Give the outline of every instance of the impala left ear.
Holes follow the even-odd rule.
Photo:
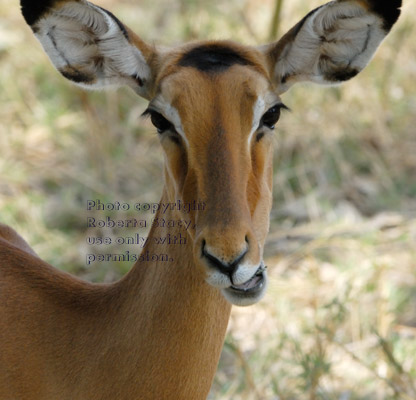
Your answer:
[[[309,81],[321,84],[335,84],[348,80],[360,72],[369,62],[380,44],[397,20],[400,14],[401,0],[337,0],[326,4],[312,11],[277,42],[261,47],[269,63],[272,78],[275,82],[278,93],[283,93],[296,82]]]

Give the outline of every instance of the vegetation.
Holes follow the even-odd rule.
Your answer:
[[[301,84],[286,95],[283,100],[294,112],[284,114],[277,129],[272,223],[266,249],[270,277],[270,288],[264,301],[253,307],[241,309],[234,307],[225,346],[210,397],[216,400],[410,400],[416,398],[416,57],[415,0],[407,0],[403,9],[403,15],[367,69],[352,81],[334,89]],[[102,263],[85,264],[88,251],[86,217],[96,215],[86,210],[87,199],[99,199],[103,202],[157,202],[161,192],[162,157],[154,129],[139,117],[147,105],[127,89],[105,93],[84,92],[65,82],[53,68],[22,19],[16,1],[0,0],[0,220],[16,228],[43,259],[56,266],[93,281],[113,281],[126,272],[132,263]],[[99,4],[110,9],[145,39],[171,45],[193,38],[232,38],[252,45],[266,42],[277,27],[282,34],[321,1],[296,0],[291,2],[250,0],[241,1],[165,0],[140,2],[103,0]],[[112,228],[103,228],[100,234],[113,236]]]

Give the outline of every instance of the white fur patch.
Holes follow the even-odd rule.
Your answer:
[[[249,136],[248,137],[248,143],[249,147],[255,133],[258,129],[260,124],[261,119],[266,111],[271,107],[279,103],[280,99],[275,93],[271,92],[267,92],[267,93],[259,96],[255,102],[253,106],[253,111],[252,124]]]
[[[180,116],[178,110],[160,96],[153,99],[149,105],[149,107],[154,109],[159,112],[174,125],[176,131],[181,137],[184,141],[187,147],[189,148],[189,142],[186,136]]]
[[[206,278],[205,279],[206,282],[212,286],[219,289],[228,288],[231,286],[231,281],[228,275],[225,274],[217,270],[211,269],[208,273]]]
[[[245,262],[238,266],[237,270],[234,272],[233,277],[233,283],[237,285],[243,284],[251,279],[257,271],[259,267],[259,264],[254,264],[247,262]]]
[[[92,82],[74,81],[79,85],[87,88],[100,89],[109,85],[134,85],[133,75],[144,81],[150,77],[150,70],[140,50],[129,42],[114,19],[101,9],[88,2],[69,2],[57,9],[51,11],[43,18],[38,21],[34,27],[36,36],[39,40],[56,68],[61,71],[77,71],[81,77],[92,78]]]
[[[266,109],[266,104],[264,98],[261,96],[259,96],[253,106],[253,113],[252,124],[249,137],[248,138],[248,143],[250,147],[250,145],[251,141],[254,134],[257,130],[259,126],[260,122],[261,119]]]

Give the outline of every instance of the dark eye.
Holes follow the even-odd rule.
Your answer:
[[[164,116],[157,112],[152,110],[150,111],[149,109],[150,117],[151,121],[157,130],[158,133],[161,134],[169,130],[174,130],[172,123],[167,120]]]
[[[281,108],[285,107],[281,104],[272,107],[264,114],[262,118],[260,123],[260,127],[265,126],[270,129],[274,129],[276,124],[280,117],[281,112]]]

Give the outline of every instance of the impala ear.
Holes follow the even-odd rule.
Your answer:
[[[264,46],[262,50],[266,55],[270,66],[271,74],[275,82],[278,93],[283,93],[294,83],[302,81],[309,81],[322,84],[335,84],[352,78],[366,66],[373,56],[378,47],[400,15],[401,0],[337,0],[326,4],[312,11],[276,43]]]
[[[155,49],[146,44],[109,12],[84,0],[21,0],[22,13],[26,21],[31,27],[53,64],[62,75],[76,84],[88,89],[100,89],[110,86],[118,86],[127,85],[131,87],[140,95],[147,98],[149,94],[152,78],[150,62],[155,56]]]

